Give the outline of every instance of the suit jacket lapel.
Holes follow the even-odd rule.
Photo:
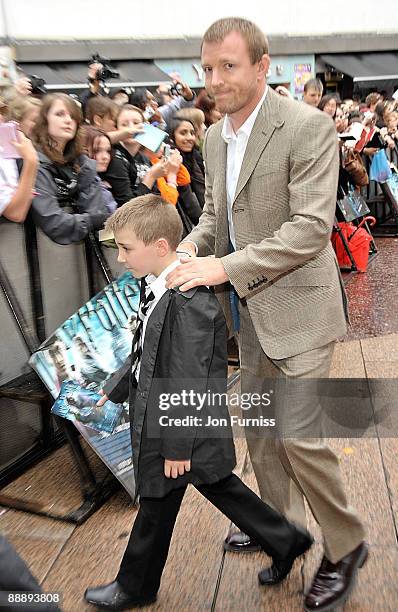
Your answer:
[[[223,140],[220,130],[220,135],[218,140],[217,155],[215,166],[217,169],[214,176],[213,183],[213,195],[215,199],[221,202],[226,202],[226,176],[227,154],[227,143]]]
[[[276,128],[280,127],[285,122],[279,118],[279,107],[278,94],[275,94],[271,88],[269,88],[264,102],[260,109],[253,127],[246,149],[238,181],[234,199],[234,203],[245,186],[251,175],[262,153],[268,144]]]
[[[214,176],[213,183],[213,200],[215,205],[217,222],[217,236],[216,240],[217,250],[216,256],[220,256],[228,253],[228,240],[229,232],[228,227],[227,204],[226,179],[227,151],[227,144],[222,138],[220,129],[217,151],[217,158],[214,165],[217,169]]]
[[[141,360],[139,380],[139,384],[141,388],[149,388],[155,365],[158,347],[159,342],[168,306],[170,301],[171,293],[169,289],[161,298],[151,314],[146,327],[144,345]]]

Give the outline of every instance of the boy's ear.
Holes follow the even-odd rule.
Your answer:
[[[159,253],[162,257],[163,256],[170,252],[170,247],[168,241],[164,238],[159,238],[156,244]]]

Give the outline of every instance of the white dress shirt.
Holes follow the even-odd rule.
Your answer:
[[[232,206],[234,201],[236,189],[244,157],[249,138],[259,111],[265,99],[268,89],[267,84],[264,93],[258,104],[250,115],[236,133],[234,130],[228,115],[225,116],[221,135],[223,139],[227,144],[226,188],[227,198],[227,207],[230,241],[236,250],[236,244],[234,228],[232,218]]]
[[[155,297],[151,303],[143,323],[141,338],[141,349],[143,349],[147,324],[151,314],[162,297],[167,290],[166,283],[166,276],[180,264],[180,260],[178,259],[164,269],[162,273],[157,277],[151,274],[146,277],[146,281],[147,285],[145,290],[147,295],[151,290]],[[135,377],[137,381],[139,380],[140,368],[141,362],[139,362],[135,371]]]

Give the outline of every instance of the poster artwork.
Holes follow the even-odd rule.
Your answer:
[[[72,420],[81,434],[133,497],[135,488],[131,455],[130,428],[128,402],[118,406],[108,401],[100,411],[95,408],[98,393],[109,379],[124,363],[130,353],[139,302],[139,284],[129,271],[108,285],[62,324],[39,348],[32,356],[29,363],[36,371],[56,401],[53,408],[55,414]]]
[[[312,78],[312,69],[311,64],[294,64],[294,88],[295,94],[302,94],[304,90],[304,86],[306,82]]]

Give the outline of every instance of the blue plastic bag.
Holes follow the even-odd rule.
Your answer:
[[[392,176],[392,172],[384,149],[379,149],[373,156],[370,168],[369,179],[381,183],[385,182]]]

